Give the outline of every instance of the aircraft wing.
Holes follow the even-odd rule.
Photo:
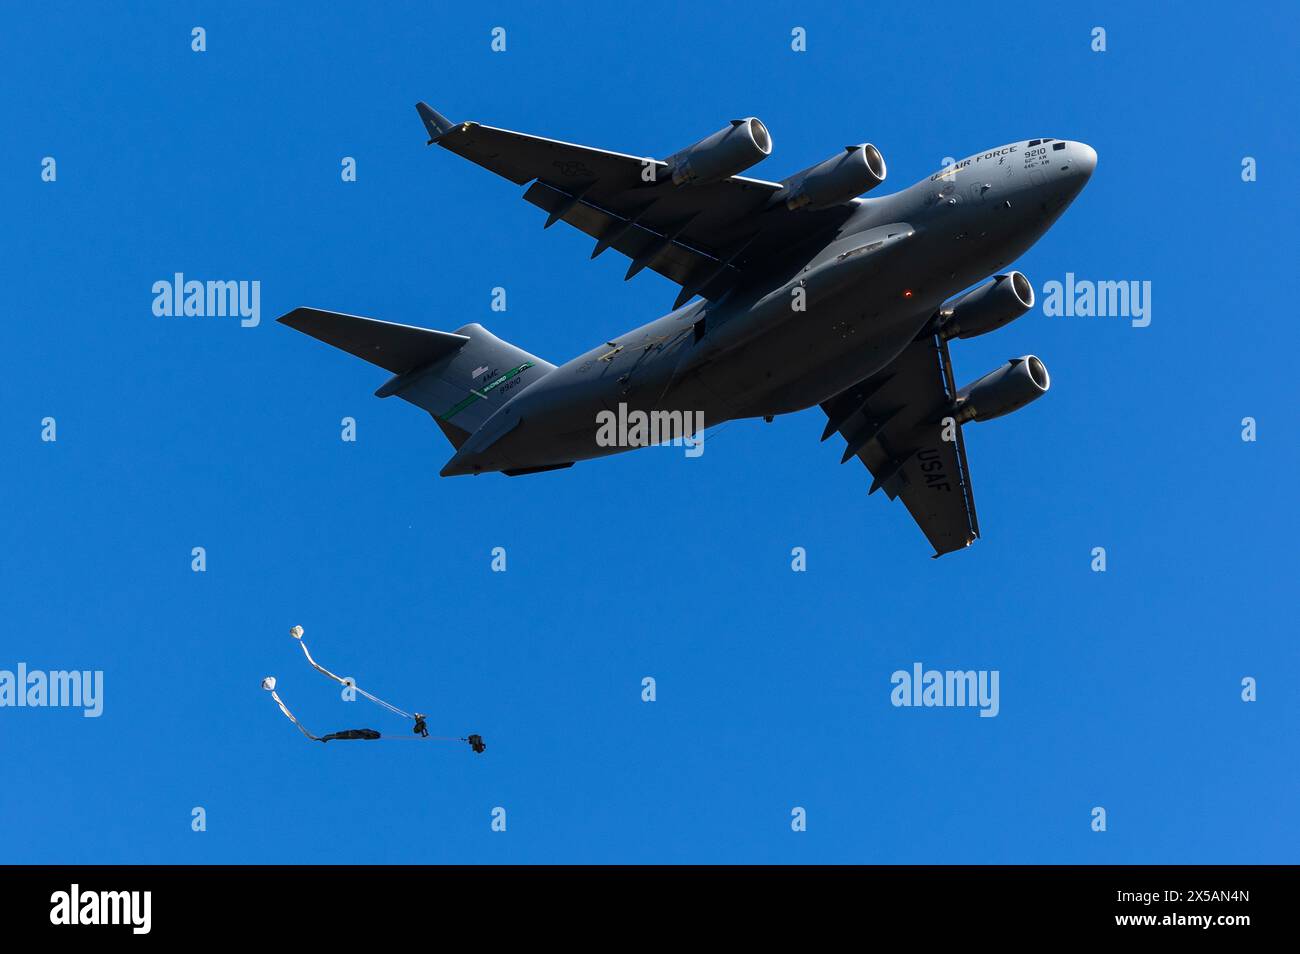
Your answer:
[[[781,201],[771,202],[782,184],[739,176],[712,182],[673,185],[666,162],[554,140],[470,122],[453,123],[422,102],[416,106],[434,143],[518,184],[532,183],[523,198],[549,213],[546,226],[562,220],[596,239],[592,258],[610,247],[632,259],[626,278],[648,267],[683,287],[674,308],[696,294],[715,299],[730,288],[747,263],[821,233],[832,233],[856,208],[853,201],[814,211],[790,211]],[[653,181],[646,181],[646,169],[654,167]]]
[[[829,417],[823,440],[837,431],[847,440],[844,461],[855,455],[873,475],[870,493],[882,488],[891,499],[900,498],[936,551],[935,557],[964,548],[980,535],[960,425],[950,424],[950,440],[945,440],[943,419],[956,393],[947,342],[928,332],[917,338],[891,365],[821,405]]]

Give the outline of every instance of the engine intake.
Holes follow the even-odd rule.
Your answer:
[[[883,156],[874,145],[868,143],[844,148],[844,152],[798,173],[786,180],[784,200],[791,210],[803,209],[816,210],[842,203],[869,191],[885,180],[886,166]]]
[[[954,410],[958,423],[972,420],[982,422],[1006,415],[1021,408],[1045,394],[1050,388],[1050,378],[1042,361],[1034,355],[1029,355],[1013,359],[959,391]]]
[[[755,117],[740,120],[733,120],[730,125],[666,159],[674,185],[721,180],[742,172],[768,156],[772,150],[772,141],[766,126]]]
[[[955,337],[966,339],[985,334],[1000,328],[1026,313],[1034,305],[1035,299],[1032,285],[1022,272],[1014,271],[995,277],[941,310],[943,321],[938,334],[946,340]]]

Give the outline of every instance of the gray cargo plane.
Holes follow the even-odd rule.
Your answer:
[[[819,404],[828,417],[822,440],[837,432],[847,441],[842,462],[857,457],[872,475],[871,488],[903,502],[939,556],[967,546],[980,535],[961,427],[1016,411],[1049,390],[1049,374],[1036,356],[1017,357],[962,389],[955,388],[948,341],[992,332],[1027,312],[1035,303],[1032,285],[1020,271],[1002,271],[1043,235],[1084,187],[1095,167],[1097,153],[1085,143],[1046,138],[1016,142],[972,155],[890,196],[861,198],[885,179],[886,163],[875,145],[856,144],[777,183],[739,175],[771,153],[772,138],[758,118],[741,119],[663,160],[616,153],[467,122],[452,122],[422,102],[416,108],[434,143],[527,188],[524,198],[547,213],[546,227],[562,220],[594,237],[593,259],[610,248],[630,258],[626,279],[649,267],[682,287],[670,313],[557,366],[504,342],[476,323],[449,333],[303,307],[278,321],[392,372],[376,396],[397,396],[429,412],[456,450],[440,474],[535,474],[644,445],[646,441],[601,439],[601,415],[641,413],[676,429],[675,439],[732,419],[787,414]]]

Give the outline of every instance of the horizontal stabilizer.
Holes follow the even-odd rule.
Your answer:
[[[300,307],[280,317],[279,322],[396,374],[401,374],[424,366],[459,351],[470,338],[464,335],[444,332],[311,308]]]

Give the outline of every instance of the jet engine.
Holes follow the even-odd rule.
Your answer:
[[[1013,359],[959,391],[954,409],[958,423],[972,420],[980,422],[1003,416],[1021,408],[1047,392],[1050,385],[1050,378],[1044,364],[1036,356],[1028,355]]]
[[[733,120],[730,125],[666,159],[674,186],[694,182],[707,182],[724,179],[742,172],[768,156],[772,150],[772,140],[765,125],[755,117],[740,120]]]
[[[1027,312],[1035,303],[1033,287],[1027,278],[1017,270],[994,278],[941,309],[942,323],[939,330],[940,336],[946,340],[955,337],[964,339],[979,336],[998,329]]]
[[[848,147],[841,153],[798,173],[786,180],[782,198],[791,210],[803,209],[816,210],[845,202],[870,190],[885,180],[886,166],[882,154],[875,146],[868,143]]]

